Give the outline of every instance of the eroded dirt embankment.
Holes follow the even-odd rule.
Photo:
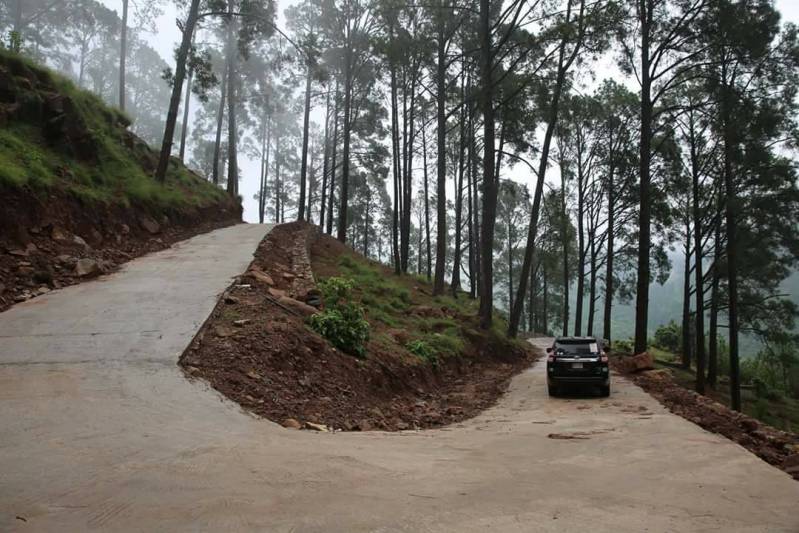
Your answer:
[[[700,426],[708,431],[722,435],[744,447],[768,463],[783,470],[799,481],[799,436],[776,429],[744,414],[734,411],[710,398],[687,389],[677,383],[668,369],[653,370],[630,371],[631,366],[622,363],[623,359],[614,356],[611,360],[615,370],[622,372],[635,383],[655,398],[672,412]]]
[[[187,207],[155,213],[151,210],[100,203],[86,204],[69,194],[55,191],[45,194],[25,189],[0,189],[2,204],[0,211],[0,311],[18,303],[59,288],[77,283],[114,270],[121,264],[141,255],[168,247],[175,242],[215,229],[241,222],[241,209],[232,201],[215,204],[202,208]]]
[[[362,431],[376,429],[389,431],[440,426],[463,420],[494,404],[508,386],[511,377],[530,365],[536,355],[532,349],[512,348],[497,343],[488,336],[474,339],[459,357],[448,357],[435,366],[420,360],[405,350],[392,350],[382,343],[375,321],[366,359],[358,359],[336,349],[306,326],[306,316],[314,311],[304,304],[307,294],[315,285],[311,265],[323,258],[352,252],[330,237],[318,235],[315,227],[302,223],[292,223],[276,227],[262,242],[248,271],[238,278],[223,296],[207,322],[179,361],[188,375],[207,380],[215,389],[253,413],[290,427],[313,427],[318,424],[333,429]]]

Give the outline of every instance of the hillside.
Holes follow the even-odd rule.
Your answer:
[[[0,294],[0,311],[9,305],[114,268],[118,263],[197,233],[240,221],[241,211],[239,203],[173,159],[165,184],[156,182],[151,176],[158,154],[128,130],[129,119],[118,110],[105,105],[98,97],[75,87],[71,81],[7,51],[0,51],[0,197],[4,206],[0,214]]]
[[[253,413],[294,428],[313,423],[340,430],[396,430],[439,426],[465,419],[493,404],[504,391],[511,377],[530,365],[534,357],[530,344],[504,338],[502,324],[487,332],[477,328],[476,303],[463,294],[457,298],[432,296],[432,285],[414,276],[397,276],[386,267],[369,260],[329,236],[317,234],[317,228],[300,222],[277,226],[260,245],[250,268],[231,286],[180,361],[189,376],[206,380],[215,388]],[[342,299],[363,309],[368,331],[362,351],[347,350],[347,342],[331,341],[317,333],[320,329],[309,316],[319,311],[305,302],[319,304],[327,318],[339,307],[324,295],[326,288],[343,282],[351,287]]]

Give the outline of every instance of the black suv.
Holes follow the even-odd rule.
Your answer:
[[[604,350],[604,344],[599,340],[593,337],[557,337],[552,347],[547,348],[547,378],[549,395],[556,396],[561,386],[568,385],[591,385],[598,386],[602,396],[606,397],[610,395],[610,376],[607,355]]]

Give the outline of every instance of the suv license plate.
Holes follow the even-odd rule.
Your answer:
[[[572,368],[575,369],[582,369],[583,367],[583,363],[572,363]]]

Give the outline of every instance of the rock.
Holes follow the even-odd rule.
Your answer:
[[[373,430],[373,425],[367,420],[365,419],[358,422],[357,427],[360,431],[369,431]]]
[[[53,283],[53,275],[51,271],[45,270],[38,270],[34,272],[32,277],[33,281],[39,284],[47,284],[49,285]]]
[[[318,312],[317,309],[309,305],[287,296],[283,296],[278,299],[279,303],[287,307],[304,316],[310,316]]]
[[[234,331],[230,328],[223,325],[219,325],[214,328],[214,332],[217,337],[225,338],[230,337],[234,335]]]
[[[286,295],[285,291],[279,289],[271,288],[271,286],[268,290],[269,295],[274,298],[279,299],[286,296]]]
[[[51,238],[58,242],[68,242],[71,240],[68,232],[62,228],[58,226],[53,226],[51,232]]]
[[[633,373],[648,370],[654,370],[654,359],[649,353],[644,352],[634,356],[621,358],[618,363],[619,370],[625,373]]]
[[[283,421],[281,425],[285,428],[292,429],[296,429],[298,430],[302,428],[302,424],[298,421],[292,418],[288,418]]]
[[[65,265],[71,265],[75,263],[76,262],[76,258],[72,256],[66,254],[62,254],[57,256],[57,261]]]
[[[80,236],[74,235],[72,239],[73,244],[80,246],[86,250],[92,249],[91,248],[87,242],[82,238]]]
[[[21,257],[26,257],[30,254],[29,253],[27,249],[13,249],[8,251],[9,254],[14,256]]]
[[[306,429],[322,432],[328,432],[329,430],[328,426],[311,422],[305,422],[304,427]]]
[[[26,251],[30,254],[38,251],[38,247],[33,243],[32,242],[28,243],[26,247]]]
[[[251,268],[246,274],[246,276],[266,284],[270,286],[274,286],[274,282],[272,278],[267,274],[259,269],[255,268]]]
[[[36,291],[36,292],[38,295],[42,295],[47,293],[51,291],[52,290],[48,287],[43,285],[44,286],[40,286]]]
[[[121,224],[120,229],[120,233],[123,235],[128,235],[130,232],[130,227],[126,224]]]
[[[102,271],[99,264],[95,260],[88,258],[83,258],[76,261],[74,272],[78,277],[88,277],[100,275]]]
[[[294,280],[296,276],[293,274],[288,272],[284,272],[282,275],[283,278],[288,281]]]
[[[5,290],[5,285],[1,283],[0,284],[0,294],[2,294]]]
[[[160,224],[151,218],[146,216],[142,216],[139,220],[141,227],[151,234],[158,234],[161,230]]]
[[[239,319],[241,320],[237,320],[233,321],[233,325],[238,327],[242,327],[247,324],[252,320],[248,319]]]
[[[234,296],[227,294],[224,298],[224,302],[227,304],[237,304],[241,301],[240,300]]]

